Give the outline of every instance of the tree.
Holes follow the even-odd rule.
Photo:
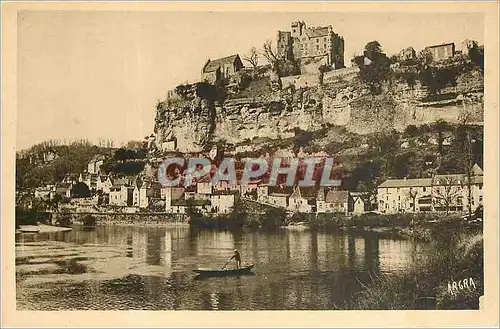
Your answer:
[[[262,54],[268,61],[271,65],[272,69],[276,71],[278,70],[279,62],[279,58],[277,57],[277,53],[273,46],[272,45],[272,41],[268,39],[263,45],[263,50]]]
[[[72,187],[71,194],[74,196],[72,197],[79,198],[90,197],[90,190],[88,186],[84,183],[82,182],[78,182]]]
[[[378,41],[372,41],[366,44],[363,56],[358,56],[354,58],[355,63],[360,67],[360,79],[368,85],[372,94],[381,94],[381,83],[389,79],[390,73],[390,60],[382,51],[382,47]],[[364,62],[366,58],[368,61]]]
[[[418,192],[417,190],[413,190],[411,187],[407,193],[408,198],[409,197],[412,202],[412,206],[414,213],[416,210],[416,199]]]
[[[472,180],[472,159],[471,140],[469,128],[468,124],[470,120],[470,113],[466,110],[465,105],[465,99],[464,97],[463,106],[463,112],[460,118],[460,122],[457,134],[461,143],[461,148],[463,153],[459,155],[462,160],[462,166],[465,171],[466,175],[466,181],[468,197],[468,202],[467,206],[469,220],[472,216],[472,192],[471,188]]]
[[[445,177],[439,177],[437,183],[440,184],[433,188],[433,196],[434,204],[441,208],[445,209],[447,215],[452,207],[457,204],[460,197],[460,188],[461,186],[457,179],[452,176],[447,176]]]
[[[243,58],[243,60],[247,61],[250,65],[251,64],[254,69],[254,71],[257,66],[259,61],[259,55],[258,50],[254,47],[252,47],[249,52],[249,53],[244,55]]]
[[[382,48],[379,42],[377,41],[370,41],[365,45],[364,54],[367,57],[371,60],[376,60],[376,57],[380,54],[382,53]]]

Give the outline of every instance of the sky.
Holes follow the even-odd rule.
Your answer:
[[[291,21],[302,20],[309,26],[321,26],[332,25],[334,31],[343,36],[345,41],[345,62],[348,66],[354,54],[360,53],[367,41],[378,40],[387,54],[394,54],[411,45],[417,52],[426,46],[454,41],[457,46],[465,39],[474,39],[484,44],[484,20],[482,14],[376,13],[222,12],[62,11],[23,11],[18,14],[17,119],[17,149],[24,149],[47,139],[72,140],[84,138],[96,143],[98,139],[113,140],[117,146],[130,140],[140,140],[153,132],[156,101],[165,99],[166,92],[182,82],[199,80],[202,66],[208,58],[217,58],[237,53],[243,55],[253,46],[260,48],[267,39],[275,40],[277,30],[290,30]]]

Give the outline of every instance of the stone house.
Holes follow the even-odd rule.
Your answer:
[[[310,213],[316,211],[316,201],[313,190],[305,188],[301,188],[297,186],[292,193],[289,198],[288,205],[288,210],[292,212],[299,212]]]
[[[317,204],[317,212],[322,213],[331,212],[348,214],[354,210],[354,202],[353,198],[348,191],[344,191],[330,190],[327,193],[323,188],[319,188],[318,195],[316,200]]]
[[[109,197],[109,205],[119,206],[123,206],[132,205],[133,195],[133,186],[129,194],[129,187],[127,179],[120,178],[113,180],[113,184],[110,188]]]
[[[55,190],[55,194],[66,197],[67,198],[71,198],[71,194],[72,184],[68,183],[60,183],[56,185]]]
[[[99,174],[100,172],[100,168],[104,163],[105,157],[102,155],[98,154],[93,157],[88,164],[87,168],[87,172],[91,174]]]
[[[264,185],[259,185],[257,188],[257,201],[263,203],[269,204],[277,207],[284,208],[288,208],[288,199],[292,192],[291,188],[287,187],[270,186]]]
[[[213,60],[208,59],[202,69],[201,80],[211,83],[216,83],[228,79],[234,75],[238,72],[243,68],[243,64],[238,54],[234,54],[229,56]]]
[[[210,196],[211,206],[211,211],[215,213],[224,213],[224,214],[232,212],[233,209],[236,202],[237,192],[235,191],[216,191]]]
[[[344,68],[344,38],[334,32],[331,25],[324,27],[307,27],[305,22],[301,21],[295,21],[291,23],[291,31],[277,31],[277,51],[278,57],[290,60],[313,58],[318,59],[324,59],[324,64],[331,65],[334,69]]]
[[[476,163],[472,168],[472,175],[470,184],[465,174],[456,174],[436,175],[431,178],[415,179],[401,179],[387,180],[378,186],[377,198],[379,211],[383,213],[414,212],[445,211],[466,211],[468,203],[468,185],[471,189],[471,198],[472,212],[483,203],[483,171]]]
[[[35,188],[34,197],[37,198],[45,200],[52,200],[56,192],[56,187],[53,185],[45,185],[47,186]]]
[[[432,56],[433,61],[439,61],[451,58],[455,55],[455,44],[453,43],[443,43],[445,44],[438,45],[434,45],[426,47],[424,50],[429,52],[433,55]]]
[[[357,214],[361,214],[365,212],[366,210],[366,204],[364,199],[362,193],[356,192],[350,192],[351,195],[353,200],[353,208],[352,213]]]

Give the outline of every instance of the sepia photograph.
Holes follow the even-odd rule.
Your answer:
[[[420,11],[347,9],[317,4],[298,10],[263,10],[224,7],[199,10],[192,6],[137,10],[125,6],[112,9],[69,4],[62,10],[39,3],[37,7],[13,11],[15,82],[8,86],[15,95],[11,121],[5,120],[6,106],[2,105],[2,153],[9,149],[11,161],[2,156],[2,175],[10,178],[12,203],[2,202],[2,224],[9,220],[13,230],[2,228],[2,238],[8,234],[12,261],[9,304],[17,311],[146,311],[334,311],[401,310],[405,311],[484,310],[484,296],[489,294],[489,306],[498,305],[498,272],[493,286],[486,283],[486,242],[491,241],[490,257],[498,258],[497,218],[497,113],[497,90],[486,96],[485,88],[497,88],[498,68],[484,61],[497,52],[498,42],[491,42],[491,21],[483,10],[433,10]],[[7,148],[4,134],[8,128],[12,141]],[[498,260],[493,258],[490,269],[494,275]]]

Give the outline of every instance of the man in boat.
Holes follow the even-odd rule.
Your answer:
[[[237,249],[234,249],[234,254],[230,257],[229,261],[233,259],[236,261],[236,267],[238,270],[241,266],[241,258],[240,254]]]

